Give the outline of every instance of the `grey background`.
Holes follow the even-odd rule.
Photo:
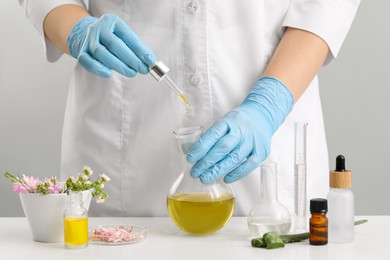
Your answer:
[[[390,104],[388,100],[390,95],[389,81],[390,37],[388,30],[390,23],[390,0],[371,0],[362,2],[354,23],[337,60],[320,71],[320,82],[330,159],[330,167],[334,168],[333,159],[339,154],[344,154],[347,159],[347,167],[353,170],[353,190],[355,195],[356,215],[371,215],[390,214],[390,204],[387,200],[386,190],[390,183],[389,167],[388,163],[390,152]],[[41,40],[36,31],[24,16],[24,12],[15,1],[0,1],[0,175],[6,171],[17,174],[27,174],[41,177],[59,175],[61,134],[68,84],[75,60],[64,56],[58,63],[50,64],[45,60]],[[4,177],[0,176],[0,216],[23,216],[23,212],[17,195],[12,192],[11,184]]]

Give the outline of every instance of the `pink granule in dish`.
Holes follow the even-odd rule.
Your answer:
[[[99,228],[93,229],[90,230],[90,239],[94,241],[100,241],[110,243],[116,243],[134,241],[138,240],[141,238],[139,234],[132,233],[133,227],[126,227],[122,226],[114,227],[105,227],[99,226]]]

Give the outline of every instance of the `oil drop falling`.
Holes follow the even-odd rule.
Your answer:
[[[178,96],[181,101],[185,104],[185,114],[188,115],[190,114],[191,104],[186,96],[182,93],[181,92]]]
[[[182,93],[181,93],[178,95],[181,101],[187,106],[191,106],[191,105],[187,97]]]

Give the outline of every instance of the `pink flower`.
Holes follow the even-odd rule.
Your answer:
[[[62,188],[58,181],[57,181],[54,176],[52,179],[46,178],[45,179],[45,183],[49,183],[50,186],[48,188],[49,192],[52,193],[56,193],[54,194],[60,193],[62,192]],[[55,181],[55,185],[54,183]]]
[[[13,183],[13,191],[17,193],[26,192],[34,193],[37,192],[36,186],[40,183],[42,182],[37,178],[32,177],[24,175],[23,174],[23,178],[16,177],[15,179],[19,181]]]
[[[16,183],[13,183],[13,191],[17,193],[25,192],[29,192],[28,191],[21,183],[14,182]]]
[[[52,193],[61,193],[63,190],[60,184],[58,183],[54,184],[56,185],[52,184],[53,185],[49,188],[53,187]]]
[[[32,192],[32,193],[36,192],[37,188],[37,185],[41,183],[40,179],[39,178],[35,178],[32,176],[27,176],[23,174],[22,182],[24,183],[24,186],[28,186],[26,188],[28,192]]]

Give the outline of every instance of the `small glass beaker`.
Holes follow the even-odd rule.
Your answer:
[[[254,205],[249,214],[247,219],[249,231],[253,237],[262,237],[264,233],[274,231],[279,234],[285,234],[289,232],[291,225],[291,217],[289,212],[285,206],[278,201],[277,194],[277,163],[265,163],[260,166],[261,170],[261,198],[259,202]]]
[[[189,233],[200,235],[212,233],[222,228],[230,219],[234,210],[234,194],[231,185],[224,183],[222,178],[210,184],[202,184],[199,179],[195,179],[190,176],[190,171],[192,164],[187,163],[186,155],[194,143],[199,140],[202,134],[203,128],[199,126],[192,126],[194,127],[181,128],[173,133],[177,141],[179,153],[181,158],[182,169],[179,176],[173,184],[167,198],[167,208],[170,216],[174,223],[181,229]]]

